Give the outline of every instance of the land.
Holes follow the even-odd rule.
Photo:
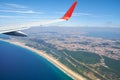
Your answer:
[[[52,30],[51,30],[47,28],[40,28],[34,29],[30,29],[25,31],[28,35],[29,33],[28,37],[10,37],[6,40],[12,40],[10,41],[24,43],[25,46],[36,49],[41,51],[46,55],[52,58],[73,72],[77,75],[81,75],[82,79],[80,78],[74,78],[80,80],[84,79],[91,80],[120,80],[120,38],[116,39],[106,39],[99,37],[95,37],[85,36],[86,32],[83,32],[79,31],[79,28],[77,31],[69,30],[65,28],[59,29],[52,28]],[[71,73],[67,73],[69,74],[72,76],[74,76],[70,74]],[[52,60],[51,62],[53,62]]]

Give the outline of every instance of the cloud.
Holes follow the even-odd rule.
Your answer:
[[[26,6],[18,4],[8,3],[2,3],[4,4],[0,4],[0,13],[16,13],[29,14],[37,14],[35,13],[39,14],[43,14],[43,12],[39,12],[31,10]]]
[[[9,18],[14,17],[12,16],[0,15],[0,18]]]
[[[38,13],[39,14],[43,14],[43,12],[38,12],[31,10],[18,10],[20,11],[16,10],[0,10],[0,12],[4,12],[9,13],[7,12],[12,13],[22,13],[31,14]]]
[[[0,18],[5,19],[3,18],[8,19],[6,18],[11,19],[11,18],[14,19],[12,18],[21,19],[48,19],[46,18],[37,16],[31,15],[26,16],[24,15],[25,16],[21,15],[23,16],[15,15],[0,15]]]
[[[0,18],[20,18],[24,16],[16,16],[4,15],[0,15]]]
[[[87,13],[75,13],[72,15],[77,16],[82,16],[80,15],[85,16],[91,16],[93,14]]]
[[[28,9],[28,7],[23,5],[11,3],[1,3],[0,5],[0,9],[18,9],[16,10],[20,9],[18,10],[22,9],[20,10]]]
[[[99,17],[101,16],[90,13],[85,13],[79,12],[81,13],[73,13],[73,16],[84,16],[95,17]]]
[[[22,5],[10,3],[5,3],[4,6],[6,6],[16,8],[27,8],[27,7]]]
[[[84,16],[97,17],[110,17],[112,15],[104,15],[106,14],[102,15],[104,14],[99,15],[90,13],[86,13],[82,12],[84,13],[81,12],[79,13],[73,13],[73,16]]]

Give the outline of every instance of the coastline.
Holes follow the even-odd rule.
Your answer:
[[[41,56],[50,62],[62,71],[75,80],[87,80],[87,79],[80,75],[76,73],[70,69],[68,68],[60,62],[58,61],[53,57],[49,55],[44,52],[31,47],[25,45],[25,43],[17,42],[15,42],[11,40],[6,40],[0,39],[2,41],[3,41],[16,45],[29,50],[36,53],[37,54]]]

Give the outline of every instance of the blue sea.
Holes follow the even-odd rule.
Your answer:
[[[0,80],[72,80],[72,78],[67,75],[63,72],[48,61],[42,57],[31,51],[23,48],[6,42],[0,41]]]

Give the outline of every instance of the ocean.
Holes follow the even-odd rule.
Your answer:
[[[11,44],[6,42],[0,41],[0,80],[72,80],[72,78],[70,77],[55,66],[51,63],[42,57],[31,51],[21,47]]]

